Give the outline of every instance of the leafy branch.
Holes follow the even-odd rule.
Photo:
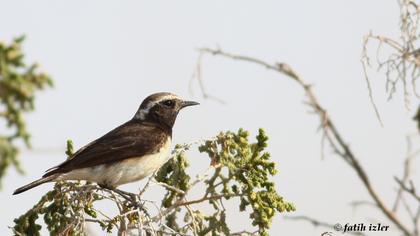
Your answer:
[[[43,89],[48,86],[52,86],[52,81],[50,77],[44,73],[38,72],[38,64],[26,65],[24,61],[24,56],[21,48],[24,37],[22,36],[15,39],[8,45],[4,43],[0,42],[0,117],[6,121],[6,126],[0,138],[0,180],[6,173],[7,168],[12,165],[20,172],[23,172],[18,159],[18,149],[16,144],[19,140],[23,141],[26,146],[30,148],[30,136],[26,128],[26,124],[24,118],[24,113],[33,111],[36,92]]]
[[[188,173],[189,162],[186,155],[188,150],[198,143],[175,146],[173,157],[152,176],[138,193],[131,193],[116,189],[114,190],[104,189],[95,184],[80,182],[60,182],[56,183],[53,190],[44,195],[38,203],[24,214],[15,220],[15,225],[12,229],[15,235],[38,235],[43,224],[38,222],[39,216],[43,215],[43,220],[51,235],[84,235],[86,223],[98,224],[104,231],[110,232],[117,231],[120,236],[131,232],[138,235],[193,235],[255,235],[256,232],[243,231],[239,232],[231,232],[229,221],[229,213],[224,206],[232,199],[236,198],[240,200],[239,210],[243,212],[250,212],[250,217],[259,235],[267,235],[270,224],[276,212],[294,211],[295,207],[278,194],[273,183],[269,180],[277,171],[274,163],[269,160],[270,154],[264,151],[267,146],[268,137],[261,128],[254,143],[249,143],[249,133],[241,129],[237,133],[231,132],[222,132],[213,139],[206,140],[198,146],[200,152],[207,154],[210,159],[210,165],[206,172],[193,178]],[[152,187],[160,186],[166,191],[161,201],[146,199],[142,195]],[[119,213],[115,215],[107,215],[94,205],[101,201],[109,201],[114,204]],[[204,193],[200,197],[191,199],[191,190],[199,184],[205,188],[195,189]],[[206,213],[192,207],[204,204],[212,206],[212,212]],[[71,155],[72,146],[69,142],[67,154]]]

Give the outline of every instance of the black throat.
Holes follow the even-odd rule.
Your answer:
[[[142,120],[135,118],[132,119],[136,121],[137,122],[139,122],[145,125],[149,125],[154,126],[160,129],[166,134],[170,137],[172,138],[172,131],[173,123],[172,126],[166,122],[165,122],[160,119],[154,119],[150,117],[145,118],[147,119]]]

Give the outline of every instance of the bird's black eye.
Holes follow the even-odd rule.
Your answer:
[[[174,105],[174,101],[172,100],[167,100],[163,102],[164,105],[168,107],[171,107],[171,109]]]

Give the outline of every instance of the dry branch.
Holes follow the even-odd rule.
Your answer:
[[[420,76],[420,49],[418,45],[419,31],[418,29],[420,20],[420,9],[414,0],[399,0],[400,10],[400,36],[395,38],[388,36],[374,34],[370,31],[364,38],[361,62],[362,62],[363,70],[371,102],[373,105],[376,115],[380,119],[378,110],[373,100],[373,93],[370,80],[368,73],[368,68],[373,66],[370,59],[368,47],[370,43],[376,43],[377,47],[375,56],[376,62],[375,66],[377,70],[384,70],[386,82],[386,90],[388,94],[388,99],[392,99],[397,90],[397,86],[401,84],[404,96],[404,102],[407,110],[410,110],[410,104],[411,92],[418,98],[420,98],[417,89],[416,81]]]
[[[289,78],[298,83],[305,93],[307,97],[309,105],[319,117],[322,129],[327,140],[335,153],[343,159],[354,170],[372,199],[377,206],[390,221],[405,235],[415,235],[407,226],[402,223],[400,219],[385,203],[380,195],[374,188],[365,170],[360,163],[351,149],[338,130],[325,109],[320,103],[312,89],[311,85],[307,83],[286,63],[269,63],[259,59],[247,56],[229,53],[220,49],[202,48],[198,50],[201,55],[208,54],[215,56],[219,56],[235,60],[259,65],[271,70],[287,76]],[[197,80],[202,80],[198,76]]]

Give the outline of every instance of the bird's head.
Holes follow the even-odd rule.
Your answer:
[[[134,119],[141,121],[146,121],[159,123],[167,126],[172,128],[174,124],[179,111],[184,108],[188,106],[198,105],[198,102],[190,101],[185,101],[178,96],[174,94],[166,92],[159,92],[161,93],[156,93],[149,96],[142,102],[139,108],[134,117]]]

